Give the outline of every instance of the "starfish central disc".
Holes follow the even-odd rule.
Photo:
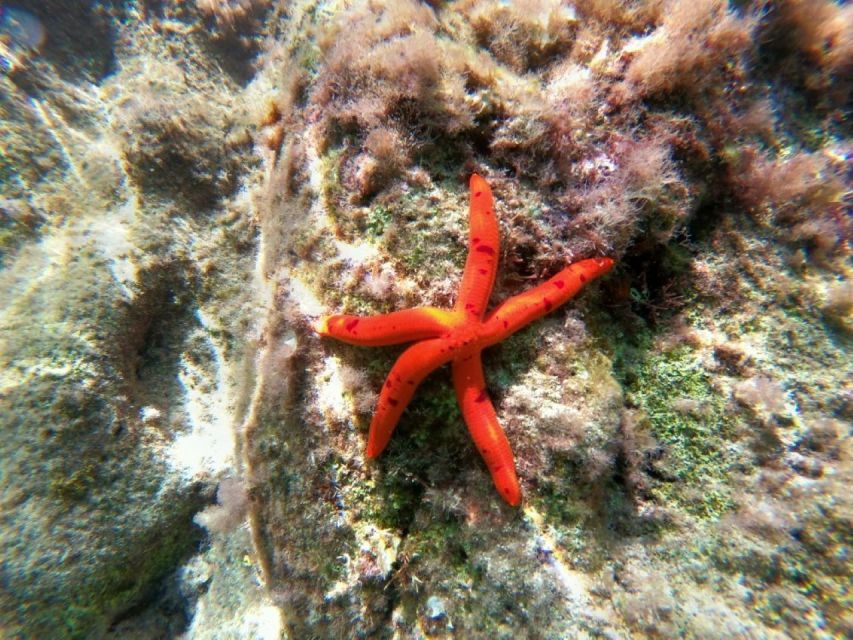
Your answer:
[[[508,299],[489,314],[485,314],[496,276],[499,256],[499,229],[490,187],[480,175],[472,174],[470,182],[469,231],[468,253],[456,303],[451,311],[427,306],[372,316],[336,315],[320,317],[312,328],[319,334],[357,345],[380,346],[409,342],[416,342],[402,353],[392,368],[382,388],[369,430],[366,454],[368,458],[378,457],[387,445],[395,427],[421,381],[436,368],[450,362],[455,392],[471,436],[490,472],[496,488],[507,503],[514,506],[520,504],[521,494],[510,445],[499,423],[487,391],[480,357],[482,349],[498,343],[528,324],[552,311],[570,299],[588,282],[608,272],[615,262],[610,258],[591,258],[571,264],[540,285]]]

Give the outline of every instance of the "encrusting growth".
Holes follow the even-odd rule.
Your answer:
[[[356,345],[379,346],[415,341],[397,360],[384,383],[370,427],[366,455],[375,459],[384,450],[403,412],[421,381],[436,368],[451,361],[454,387],[468,429],[489,470],[498,491],[509,504],[515,506],[520,503],[521,495],[510,445],[499,423],[487,392],[480,356],[482,350],[503,340],[531,322],[547,314],[573,297],[587,282],[608,272],[615,262],[610,258],[586,259],[570,265],[542,284],[507,300],[486,317],[485,312],[496,275],[499,250],[499,230],[490,187],[480,175],[473,174],[470,180],[469,247],[457,301],[452,310],[422,307],[373,316],[336,315],[320,317],[313,327],[318,334]]]

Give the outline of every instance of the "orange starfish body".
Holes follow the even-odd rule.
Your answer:
[[[499,250],[499,231],[490,187],[481,176],[474,174],[470,178],[469,248],[457,301],[452,310],[422,307],[373,316],[336,315],[322,317],[313,325],[316,332],[354,345],[379,346],[415,341],[397,360],[384,383],[370,426],[366,456],[375,459],[384,450],[403,412],[421,381],[436,368],[451,361],[454,387],[468,429],[489,470],[498,491],[509,505],[517,506],[522,499],[510,445],[500,425],[487,392],[480,356],[482,350],[503,340],[529,323],[547,314],[570,299],[589,281],[608,272],[614,263],[611,258],[586,259],[570,265],[542,284],[507,300],[486,316],[485,312],[496,276]]]

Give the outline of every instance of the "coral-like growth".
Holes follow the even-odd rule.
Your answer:
[[[636,32],[642,32],[659,19],[665,4],[665,0],[645,0],[626,2],[622,0],[578,0],[574,4],[582,21],[593,24],[599,32],[604,25],[620,30],[627,29]]]
[[[650,34],[636,40],[626,48],[633,56],[625,73],[626,81],[633,95],[643,97],[679,89],[690,91],[708,84],[708,77],[723,73],[726,65],[737,62],[739,56],[751,43],[751,33],[755,23],[753,19],[738,17],[725,0],[697,0],[691,3],[672,0],[663,8],[663,23]]]
[[[847,329],[848,331],[853,330],[853,282],[849,281],[832,283],[826,293],[825,300],[822,306],[822,310],[825,316],[831,321]]]
[[[583,186],[576,193],[580,196],[578,204],[579,213],[574,222],[577,230],[600,242],[605,242],[621,253],[635,238],[639,221],[646,219],[648,227],[646,232],[655,243],[666,243],[690,212],[689,194],[672,161],[670,148],[662,141],[653,138],[634,142],[630,140],[616,146],[611,160],[602,157],[601,163],[613,163],[608,165],[582,164],[579,169],[588,168],[591,176],[582,182]]]
[[[771,18],[777,28],[785,30],[785,37],[792,39],[797,49],[807,56],[811,61],[836,73],[849,73],[853,64],[853,7],[848,3],[838,3],[831,0],[781,0],[773,6]]]
[[[245,485],[241,480],[234,478],[225,478],[219,484],[217,491],[217,504],[209,506],[194,516],[194,521],[212,532],[219,533],[224,533],[239,526],[245,520],[248,504],[248,493]]]
[[[771,159],[753,146],[744,146],[731,165],[731,181],[740,199],[754,215],[786,232],[788,239],[804,243],[816,258],[822,260],[839,247],[850,232],[850,219],[842,214],[843,203],[849,192],[843,179],[844,163],[828,154],[800,152],[784,158]]]
[[[753,147],[744,147],[740,152],[740,156],[732,168],[737,184],[737,192],[742,201],[753,210],[771,206],[775,214],[781,216],[780,222],[790,222],[792,215],[804,216],[803,207],[809,207],[813,214],[834,203],[839,202],[844,191],[843,183],[833,170],[827,158],[816,154],[801,152],[788,157],[772,160]]]
[[[735,386],[733,394],[737,401],[750,409],[758,415],[767,419],[787,412],[787,395],[779,383],[765,376],[756,376],[743,381]]]
[[[389,185],[389,183],[400,176],[410,163],[410,155],[406,144],[398,131],[391,127],[377,127],[369,132],[364,141],[364,152],[357,156],[345,166],[345,172],[341,177],[342,185],[353,192],[355,199],[363,201],[373,196]]]
[[[467,11],[471,26],[480,45],[485,47],[502,63],[519,73],[546,65],[570,51],[579,22],[573,8],[558,0],[521,0],[510,3],[469,0],[460,4],[459,10]]]
[[[311,94],[312,102],[326,109],[329,126],[355,124],[361,127],[372,127],[389,118],[395,108],[405,109],[406,100],[423,115],[441,107],[438,94],[442,70],[442,43],[436,39],[434,32],[437,25],[435,17],[429,8],[413,0],[375,5],[357,3],[351,10],[344,12],[318,42],[324,55],[321,79]]]
[[[269,5],[272,0],[195,0],[197,8],[205,15],[213,17],[216,23],[220,28],[233,29],[239,23],[244,21],[256,11]]]

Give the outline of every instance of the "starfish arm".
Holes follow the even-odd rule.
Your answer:
[[[385,448],[403,412],[413,396],[417,387],[427,375],[440,366],[451,360],[454,354],[447,339],[433,339],[416,343],[403,352],[393,366],[382,388],[370,426],[366,454],[368,458],[377,458]]]
[[[365,346],[383,346],[438,337],[447,332],[455,317],[453,312],[433,307],[419,307],[386,314],[370,316],[344,315],[322,316],[313,325],[314,331],[324,337],[331,337],[350,344]]]
[[[477,174],[472,174],[470,181],[469,230],[468,253],[459,290],[458,298],[455,306],[456,310],[465,312],[466,316],[482,319],[492,291],[497,270],[499,254],[499,228],[490,187],[485,180]]]
[[[567,267],[542,284],[507,300],[496,308],[484,322],[485,345],[496,344],[531,322],[542,317],[570,299],[589,281],[606,273],[612,268],[614,261],[610,258],[594,258],[580,261]]]
[[[498,421],[495,411],[487,393],[479,352],[470,356],[453,362],[452,371],[455,390],[465,421],[474,442],[489,470],[496,488],[506,502],[512,506],[517,506],[521,500],[521,492],[516,474],[513,455],[509,442]]]

